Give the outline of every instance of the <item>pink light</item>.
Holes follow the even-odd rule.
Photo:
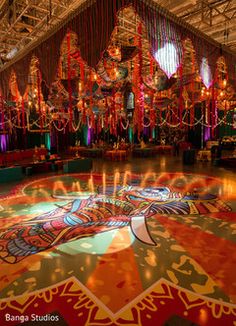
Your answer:
[[[202,60],[200,70],[201,77],[203,82],[207,89],[211,86],[212,82],[212,77],[211,70],[208,63],[208,59],[204,57]]]

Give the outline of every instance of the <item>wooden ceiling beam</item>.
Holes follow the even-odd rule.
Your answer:
[[[29,8],[29,7],[28,3],[25,8],[24,8],[20,14],[16,19],[10,26],[7,31],[7,34],[9,34],[15,26],[16,23],[19,22],[20,19],[23,15]],[[1,42],[2,38],[0,35],[0,40]]]
[[[37,16],[30,15],[27,13],[26,13],[23,15],[29,18],[37,21],[41,21],[42,18],[36,17]]]
[[[202,10],[209,9],[213,9],[217,6],[219,7],[226,3],[227,3],[232,0],[226,0],[219,2],[219,1],[211,2],[207,2],[203,0],[198,2],[197,2],[195,6],[193,5],[190,11],[186,13],[183,13],[178,15],[179,17],[184,19],[186,20],[193,16],[195,16],[201,14]],[[218,4],[216,3],[218,2]]]
[[[31,8],[33,8],[41,12],[48,13],[49,13],[49,10],[45,8],[41,7],[37,5],[31,4]]]

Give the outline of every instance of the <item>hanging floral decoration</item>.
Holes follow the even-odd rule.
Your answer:
[[[72,95],[71,78],[71,35],[69,30],[66,37],[67,37],[67,80],[68,86],[69,104],[69,130],[72,131],[73,112],[72,103]]]
[[[144,88],[142,76],[143,67],[142,36],[142,24],[141,21],[138,25],[138,36],[137,40],[139,52],[138,50],[138,57],[136,61],[136,66],[137,64],[136,71],[136,78],[137,83],[136,90],[136,109],[135,107],[136,115],[136,123],[138,134],[139,135],[140,135],[143,129],[144,115]]]
[[[142,22],[137,18],[138,24],[135,37],[128,42],[133,42],[131,46],[138,49],[133,56],[123,61],[123,49],[119,42],[111,42],[96,65],[89,65],[90,61],[84,61],[85,46],[79,43],[80,49],[74,49],[72,42],[72,31],[67,31],[65,38],[67,52],[60,68],[61,70],[59,78],[50,84],[43,80],[41,71],[42,64],[38,65],[35,81],[34,105],[30,105],[30,93],[21,97],[15,82],[11,88],[11,97],[9,101],[2,96],[0,102],[0,129],[11,133],[14,128],[21,129],[24,135],[33,127],[41,132],[46,129],[67,133],[75,133],[86,125],[96,134],[109,130],[110,134],[117,136],[132,125],[139,136],[144,132],[144,128],[150,128],[149,135],[153,135],[154,128],[166,126],[173,128],[193,128],[199,124],[211,128],[211,136],[216,137],[216,128],[221,125],[233,125],[227,121],[233,103],[223,84],[224,79],[229,83],[227,74],[219,83],[216,76],[218,72],[209,65],[210,59],[209,50],[199,62],[199,53],[197,59],[191,54],[191,73],[186,75],[183,62],[181,46],[167,19],[163,20],[160,16],[160,29],[154,24],[152,28],[145,25],[145,20],[142,16]],[[134,111],[127,109],[124,105],[124,93],[125,85],[129,82],[132,86],[135,102]],[[196,103],[202,102],[204,108],[200,118],[195,116]],[[50,94],[46,100],[42,90],[42,82],[46,83]],[[148,52],[144,37],[146,33],[146,27],[148,31],[150,48]],[[197,64],[202,79],[197,81],[197,73],[194,68]],[[150,30],[154,33],[153,40],[150,40]],[[196,89],[200,84],[200,89],[196,96]],[[52,84],[56,84],[54,93]],[[87,41],[86,50],[89,46]],[[220,110],[224,115],[219,114]]]

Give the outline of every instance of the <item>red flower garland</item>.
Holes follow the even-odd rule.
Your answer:
[[[4,108],[3,99],[1,95],[0,96],[0,105],[1,119],[1,129],[4,130],[5,130],[4,117]]]
[[[109,112],[108,101],[107,100],[107,96],[105,99],[105,109],[106,107],[105,116],[105,123],[104,126],[106,130],[108,127]]]
[[[215,93],[214,86],[214,82],[213,80],[212,89],[212,103],[211,107],[212,111],[211,120],[211,134],[212,138],[214,138],[215,130],[216,120],[215,107],[216,109],[215,100]]]
[[[42,117],[41,104],[41,90],[40,92],[41,86],[40,88],[41,84],[41,79],[39,67],[38,66],[37,73],[37,86],[38,102],[38,106],[40,121],[40,129],[42,133],[43,127],[43,121]]]
[[[151,95],[150,111],[150,121],[151,135],[152,139],[153,137],[153,130],[155,129],[156,119],[156,113],[154,109],[153,103],[154,99],[154,93],[152,90]]]
[[[22,97],[21,105],[22,107],[22,120],[23,134],[25,135],[26,134],[25,121],[25,111],[24,102],[24,98]]]
[[[194,128],[194,123],[195,111],[194,107],[195,103],[194,93],[195,89],[195,60],[193,52],[192,55],[192,77],[193,75],[191,82],[191,100],[190,115],[190,127],[191,129]]]
[[[180,127],[182,127],[183,123],[182,119],[183,115],[183,63],[181,62],[179,70],[180,83],[180,87],[179,92],[180,90],[179,99],[179,117]]]
[[[67,71],[68,77],[67,75],[68,84],[69,102],[69,130],[72,131],[72,122],[73,118],[72,103],[72,95],[71,78],[71,63],[70,46],[71,40],[70,36],[70,32],[68,32],[67,35]]]
[[[139,136],[142,130],[143,130],[144,114],[144,88],[142,76],[143,64],[142,42],[142,23],[140,22],[138,26],[138,35],[139,33],[138,44],[139,50],[138,55],[139,61],[138,78],[139,84],[138,82],[139,100],[139,117],[138,132]]]

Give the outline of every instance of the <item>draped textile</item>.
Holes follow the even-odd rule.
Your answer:
[[[79,7],[77,11],[72,13],[65,23],[60,25],[54,33],[34,48],[28,51],[28,53],[10,66],[0,72],[0,89],[3,96],[6,100],[9,92],[9,80],[12,69],[16,72],[19,91],[22,96],[24,94],[27,86],[29,67],[32,56],[36,56],[39,59],[42,78],[49,87],[56,76],[60,54],[60,45],[68,30],[74,31],[78,37],[78,46],[80,50],[82,58],[86,61],[89,66],[95,68],[99,61],[110,40],[111,34],[116,24],[117,14],[120,9],[130,5],[133,7],[145,25],[153,54],[168,41],[175,45],[181,60],[182,54],[182,48],[183,40],[188,38],[192,41],[196,54],[197,62],[201,63],[202,57],[206,57],[211,64],[212,74],[214,75],[217,58],[224,54],[229,70],[229,79],[235,78],[234,56],[223,49],[215,42],[201,37],[201,33],[197,34],[196,30],[190,29],[189,25],[176,18],[151,0],[90,0]]]

